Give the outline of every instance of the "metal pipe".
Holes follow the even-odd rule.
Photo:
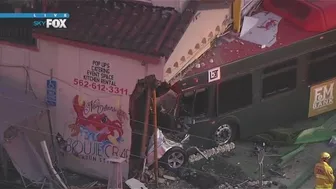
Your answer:
[[[52,163],[50,156],[49,151],[48,149],[45,141],[41,141],[40,143],[42,148],[42,152],[43,150],[45,160],[50,170],[64,189],[68,189],[68,188],[62,180],[57,172],[53,166]]]
[[[53,135],[53,123],[51,113],[51,111],[48,107],[47,114],[48,112],[47,116],[48,115],[49,128],[51,140],[51,142],[53,149],[52,149],[54,154],[54,158],[56,159],[54,159],[57,164],[59,163],[59,159],[58,158],[56,149]],[[54,79],[53,78],[53,69],[50,69],[50,80]]]
[[[154,133],[154,163],[154,167],[155,179],[156,185],[158,188],[158,151],[157,134],[157,130],[158,132],[157,125],[157,114],[156,91],[157,90],[153,89],[153,111],[154,111],[153,115]]]
[[[58,158],[55,144],[53,134],[53,125],[51,113],[50,109],[47,110],[48,122],[49,127],[51,142],[52,146],[53,150],[52,148],[54,155],[55,160],[54,158],[54,160],[56,163],[57,164],[59,163],[59,159]]]

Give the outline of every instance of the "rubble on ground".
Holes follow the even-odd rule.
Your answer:
[[[209,189],[248,189],[259,188],[258,173],[258,150],[254,149],[258,146],[258,140],[254,142],[237,142],[237,144],[232,143],[197,152],[189,157],[189,163],[174,173],[161,168],[159,171],[159,188],[165,189],[186,188]],[[298,172],[307,172],[297,168],[293,169],[284,168],[288,164],[297,167],[298,161],[292,151],[299,151],[297,146],[281,143],[287,145],[281,145],[270,143],[264,147],[265,153],[263,185],[266,188],[274,189],[291,187],[294,178],[298,176]],[[150,179],[146,183],[149,188],[156,188],[155,184],[153,170],[147,170],[146,173]],[[290,161],[285,163],[284,159],[290,159]],[[285,132],[284,136],[289,136]],[[300,166],[305,163],[300,163]],[[283,137],[287,139],[288,137]]]
[[[197,150],[197,153],[190,156],[189,161],[190,164],[188,164],[184,167],[180,168],[177,172],[171,172],[160,167],[158,173],[159,171],[159,177],[158,182],[161,188],[167,189],[174,188],[197,188],[201,189],[218,188],[231,188],[229,186],[235,187],[244,188],[248,180],[247,176],[244,173],[239,166],[228,163],[225,158],[228,158],[227,153],[232,151],[235,147],[235,143],[229,143],[229,144],[217,146],[217,147],[209,149],[202,151]],[[155,184],[154,170],[146,170],[144,178],[149,178],[145,182],[149,188],[155,188]]]
[[[258,181],[249,181],[248,183],[247,181],[247,186],[250,188],[259,188],[260,186],[260,182]],[[273,185],[278,185],[278,184],[277,182],[269,181],[262,181],[262,186],[271,187]]]
[[[236,188],[228,183],[225,183],[220,185],[219,184],[218,189],[234,189]]]
[[[200,153],[194,154],[189,157],[189,162],[192,163],[193,163],[200,160],[204,158],[210,158],[212,156],[222,153],[229,152],[235,148],[235,144],[233,143],[228,143],[230,144],[221,145],[214,148],[208,149]]]

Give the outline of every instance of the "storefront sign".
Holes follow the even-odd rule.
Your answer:
[[[308,117],[310,117],[318,115],[336,109],[336,101],[335,103],[336,93],[335,88],[336,78],[324,82],[316,85],[312,86],[310,90],[309,114]]]
[[[125,88],[117,86],[117,84],[115,80],[115,76],[111,73],[111,67],[109,63],[94,60],[91,65],[89,69],[85,70],[85,73],[79,78],[74,78],[73,83],[74,85],[104,92],[109,93],[121,95],[128,95],[128,90]]]
[[[85,101],[77,94],[72,101],[73,110],[76,116],[74,120],[69,122],[65,129],[67,130],[65,136],[61,136],[66,139],[66,144],[63,150],[63,156],[75,156],[83,160],[102,163],[108,163],[107,158],[119,157],[126,158],[126,163],[128,163],[130,152],[130,137],[124,130],[128,125],[128,115],[124,111],[117,107],[103,103],[99,99],[87,100]]]

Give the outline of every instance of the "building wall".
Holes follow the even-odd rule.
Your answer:
[[[116,156],[126,158],[126,163],[123,164],[125,178],[128,173],[128,165],[127,160],[130,154],[131,136],[131,129],[129,123],[129,98],[130,94],[133,90],[138,79],[144,78],[146,75],[158,73],[158,78],[162,77],[162,73],[163,65],[143,65],[138,61],[121,57],[109,55],[69,46],[39,40],[38,43],[39,52],[5,45],[0,45],[0,76],[7,77],[20,83],[20,88],[25,89],[27,80],[29,80],[34,91],[41,100],[46,99],[46,80],[52,78],[57,81],[57,103],[55,107],[51,107],[54,129],[54,134],[58,133],[66,140],[66,144],[60,158],[61,165],[80,173],[101,178],[107,178],[108,172],[112,165],[107,162],[107,159]],[[24,69],[28,70],[28,77]]]

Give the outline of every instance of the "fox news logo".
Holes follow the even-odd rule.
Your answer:
[[[34,21],[33,24],[34,27],[42,28],[44,27],[48,29],[50,28],[57,29],[65,29],[67,28],[66,23],[67,19],[47,19],[44,21]]]

